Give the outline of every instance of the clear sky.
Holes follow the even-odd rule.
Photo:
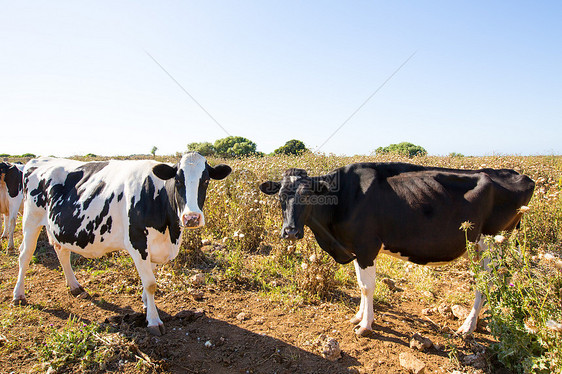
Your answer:
[[[146,154],[156,145],[160,154],[183,152],[189,142],[214,141],[229,135],[245,136],[258,144],[258,150],[269,153],[292,138],[301,139],[312,150],[320,146],[343,124],[338,133],[320,148],[322,152],[340,154],[369,154],[380,146],[406,141],[425,147],[432,156],[456,152],[468,155],[517,154],[521,155],[562,154],[562,1],[243,1],[210,0],[197,1],[3,1],[0,14],[0,125],[2,129],[1,153],[67,156],[91,153],[102,155]]]

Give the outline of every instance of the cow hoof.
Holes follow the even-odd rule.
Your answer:
[[[80,299],[86,299],[90,298],[90,296],[81,286],[73,290],[70,290],[71,295]]]
[[[160,336],[165,334],[166,332],[165,326],[163,324],[161,325],[148,326],[148,329],[151,334],[156,336]]]
[[[354,330],[356,335],[359,337],[367,337],[371,335],[372,334],[372,330],[370,329],[358,326],[356,326]]]
[[[25,297],[20,297],[13,299],[13,305],[16,306],[23,306],[27,305],[27,302]]]
[[[456,332],[457,335],[466,336],[472,334],[473,330],[470,329],[463,326],[461,326]]]

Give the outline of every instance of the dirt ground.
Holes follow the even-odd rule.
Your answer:
[[[437,313],[426,315],[421,311],[429,305],[407,287],[394,292],[392,303],[375,305],[375,319],[372,336],[357,338],[349,321],[359,303],[359,294],[357,289],[342,290],[343,297],[349,298],[349,303],[327,302],[290,309],[280,303],[271,301],[261,293],[228,284],[200,285],[196,289],[199,293],[197,300],[193,297],[194,292],[178,287],[170,291],[157,293],[156,302],[167,330],[165,335],[158,337],[148,334],[144,326],[139,282],[135,269],[97,274],[78,269],[75,275],[92,297],[84,299],[72,297],[65,286],[64,277],[53,249],[30,266],[26,280],[26,294],[29,305],[25,307],[11,306],[12,292],[17,276],[17,254],[6,254],[4,245],[0,259],[0,304],[1,320],[18,308],[30,308],[41,315],[37,320],[23,319],[2,327],[0,346],[14,340],[18,342],[0,358],[0,373],[46,372],[48,368],[40,362],[34,347],[43,342],[48,328],[64,326],[70,315],[75,315],[87,323],[96,321],[122,337],[129,343],[104,367],[107,372],[139,373],[139,359],[143,358],[145,371],[170,373],[410,373],[400,362],[400,353],[406,353],[425,363],[425,373],[484,373],[507,372],[493,368],[488,354],[482,352],[493,338],[481,327],[472,337],[464,339],[450,334],[461,323]],[[341,358],[332,361],[322,356],[320,339],[322,335],[336,339],[341,349]],[[410,348],[409,342],[415,332],[432,341],[433,346],[424,352]],[[439,293],[444,293],[466,281],[467,273],[440,285]],[[123,292],[124,284],[136,287],[135,292]],[[73,373],[77,369],[73,367],[66,370]]]

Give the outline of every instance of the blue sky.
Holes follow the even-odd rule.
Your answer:
[[[381,88],[319,151],[338,154],[369,154],[378,147],[408,140],[425,148],[434,156],[457,152],[467,155],[516,154],[523,155],[562,154],[562,2],[407,1],[209,1],[155,2],[137,1],[101,1],[3,2],[0,18],[0,123],[4,131],[0,153],[69,156],[79,154],[121,155],[147,153],[156,145],[160,155],[184,151],[188,142],[213,141],[231,134],[251,138],[262,152],[270,152],[292,138],[300,139],[315,150],[377,90]],[[220,128],[167,74],[171,75],[226,131]]]

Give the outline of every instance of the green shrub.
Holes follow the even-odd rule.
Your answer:
[[[392,144],[386,147],[380,147],[375,150],[377,155],[388,154],[394,154],[401,155],[409,157],[419,156],[423,156],[427,155],[427,151],[423,147],[407,142],[404,142],[396,144]]]
[[[273,154],[276,155],[282,154],[289,155],[293,155],[297,156],[302,154],[308,150],[305,145],[302,141],[293,139],[288,141],[282,146],[274,150]]]
[[[216,151],[213,145],[209,142],[194,142],[187,145],[187,150],[196,152],[202,155],[203,156],[211,156],[215,155]]]
[[[237,136],[229,136],[229,137],[217,140],[214,144],[214,148],[216,153],[219,157],[230,158],[243,157],[250,156],[256,154],[256,149],[257,147],[255,143],[243,137]]]

